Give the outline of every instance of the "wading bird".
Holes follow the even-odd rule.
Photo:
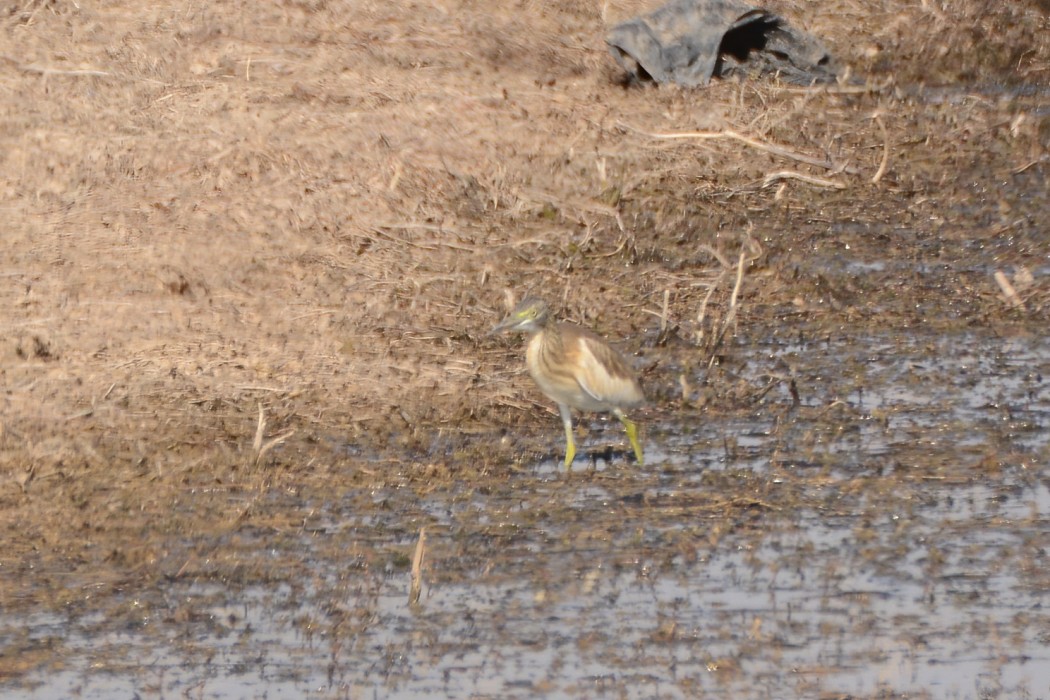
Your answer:
[[[645,397],[638,381],[625,359],[602,339],[588,330],[571,324],[553,321],[546,303],[536,298],[527,298],[515,307],[506,318],[493,328],[492,333],[515,331],[529,334],[526,356],[526,363],[530,374],[543,393],[558,404],[566,436],[565,467],[570,470],[575,454],[571,410],[610,412],[622,422],[639,464],[643,463],[643,454],[638,440],[636,424],[626,416],[624,410],[644,403]]]

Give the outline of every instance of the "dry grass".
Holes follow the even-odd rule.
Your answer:
[[[652,5],[639,2],[419,3],[80,3],[10,2],[0,23],[0,210],[5,214],[0,274],[0,402],[0,521],[7,532],[0,603],[39,597],[23,588],[18,575],[43,558],[100,583],[147,569],[179,575],[189,562],[157,533],[186,537],[261,517],[254,500],[270,490],[502,472],[522,454],[522,443],[496,440],[509,425],[524,439],[552,428],[519,370],[518,350],[482,337],[501,312],[506,293],[543,292],[567,317],[595,327],[638,356],[659,412],[677,410],[736,332],[746,336],[791,318],[843,323],[906,323],[939,307],[952,319],[1041,323],[1047,315],[1046,279],[1031,282],[1024,304],[1004,303],[992,274],[947,276],[932,289],[910,276],[867,290],[861,280],[820,275],[806,265],[818,256],[919,260],[971,270],[984,245],[999,246],[998,265],[1034,268],[1043,253],[1045,200],[1025,193],[1046,174],[1048,53],[1047,12],[1037,4],[959,3],[772,3],[787,17],[823,36],[860,84],[811,91],[769,84],[717,84],[706,90],[623,89],[601,41],[606,27]],[[925,92],[923,87],[959,84],[1037,84],[1037,92]],[[718,138],[667,139],[652,136],[698,133]],[[242,507],[229,510],[230,493],[247,493]],[[918,293],[933,305],[917,312],[910,299]],[[1015,187],[995,194],[1004,177]]]

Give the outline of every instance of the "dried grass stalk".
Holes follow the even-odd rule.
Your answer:
[[[417,605],[421,596],[422,584],[422,566],[425,554],[426,546],[426,527],[421,527],[419,534],[412,561],[410,590],[408,602],[410,606]]]

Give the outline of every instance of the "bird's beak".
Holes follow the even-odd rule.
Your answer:
[[[490,330],[487,335],[490,337],[501,333],[513,327],[517,320],[508,316]]]

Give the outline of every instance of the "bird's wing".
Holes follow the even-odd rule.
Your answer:
[[[620,355],[599,339],[582,336],[579,343],[579,360],[577,365],[576,380],[584,391],[596,401],[621,406],[629,406],[644,401],[644,396],[635,378]]]

